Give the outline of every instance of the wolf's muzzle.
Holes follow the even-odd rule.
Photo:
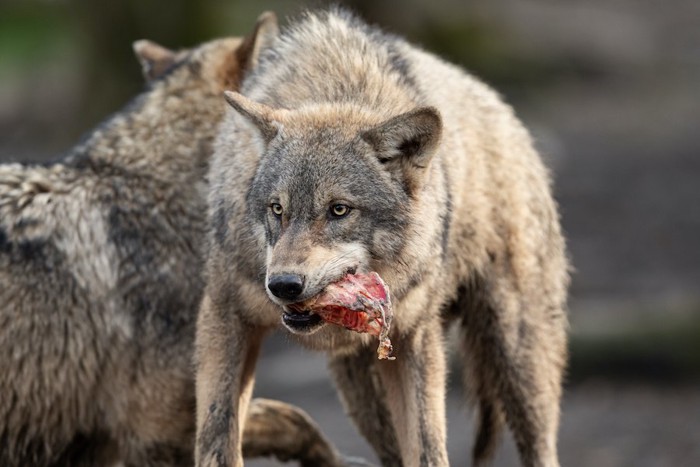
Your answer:
[[[267,286],[269,290],[275,297],[287,300],[296,300],[301,294],[304,287],[304,277],[296,274],[277,274],[269,276]]]

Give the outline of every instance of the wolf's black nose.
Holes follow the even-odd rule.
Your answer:
[[[268,280],[268,288],[273,295],[279,298],[288,300],[292,300],[298,297],[303,292],[304,280],[303,276],[294,274],[278,274],[276,275],[271,275]]]

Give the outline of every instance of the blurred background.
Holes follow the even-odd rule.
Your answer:
[[[555,177],[555,189],[575,269],[571,291],[571,358],[560,432],[560,458],[563,466],[642,466],[700,465],[700,3],[696,0],[653,1],[647,0],[491,0],[487,1],[441,0],[345,1],[367,19],[469,69],[497,89],[524,120]],[[143,88],[140,69],[130,50],[132,41],[146,37],[170,47],[190,46],[216,36],[247,34],[259,13],[270,8],[283,17],[325,2],[214,0],[130,0],[103,2],[88,0],[0,0],[0,161],[42,161],[70,148],[81,135]],[[305,352],[279,335],[269,341],[259,366],[257,394],[296,403],[311,413],[343,452],[377,461],[344,415],[325,370],[324,356]],[[450,454],[453,465],[467,465],[473,432],[472,413],[462,401],[458,371],[452,372],[449,396]],[[507,436],[495,465],[517,465],[514,444]],[[277,465],[271,461],[258,461],[251,465]]]

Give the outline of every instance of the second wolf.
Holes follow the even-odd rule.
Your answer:
[[[212,227],[207,286],[197,328],[198,465],[239,465],[241,421],[251,390],[258,347],[266,331],[283,323],[305,346],[328,351],[333,375],[349,412],[386,465],[446,465],[445,378],[445,331],[449,322],[459,323],[466,384],[479,406],[479,429],[472,456],[477,464],[489,459],[502,426],[509,425],[525,466],[558,466],[556,447],[562,374],[566,358],[566,318],[567,260],[548,174],[522,125],[492,90],[461,70],[401,40],[368,26],[340,9],[311,13],[293,25],[261,57],[259,69],[244,80],[241,93],[227,94],[233,108],[222,127],[212,165],[209,205]],[[391,337],[396,349],[396,361],[377,361],[371,348],[372,339],[322,322],[318,316],[290,306],[315,296],[346,275],[376,271],[390,287],[395,313]]]
[[[82,466],[109,465],[120,460],[124,466],[185,466],[193,464],[194,432],[194,379],[192,363],[195,318],[204,283],[202,279],[205,177],[217,124],[224,114],[223,90],[237,87],[242,74],[255,65],[260,45],[277,33],[275,17],[263,15],[254,33],[245,40],[238,38],[219,39],[187,51],[173,52],[144,40],[134,45],[149,80],[149,89],[95,130],[65,157],[48,165],[0,164],[0,463],[3,467]],[[280,402],[257,400],[250,412],[246,429],[246,454],[302,458],[308,463],[339,465],[338,457],[305,414]]]

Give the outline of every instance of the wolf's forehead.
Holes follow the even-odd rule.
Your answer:
[[[285,125],[283,130],[284,134],[284,140],[283,147],[287,147],[292,151],[296,151],[302,154],[312,155],[315,153],[332,153],[349,149],[353,142],[357,137],[358,131],[354,128],[349,128],[340,122],[335,122],[335,124],[322,124],[305,120],[302,120],[289,126]]]
[[[367,172],[365,165],[360,158],[340,151],[336,152],[322,151],[319,147],[319,151],[302,156],[298,158],[288,172],[287,179],[282,178],[290,197],[303,201],[328,197],[347,196],[357,191],[358,177],[363,173]]]
[[[270,162],[281,174],[298,179],[332,178],[338,174],[356,170],[362,167],[366,166],[365,155],[357,148],[352,139],[340,134],[334,129],[324,129],[317,131],[311,131],[307,134],[288,136],[282,144],[275,150]]]
[[[364,154],[355,150],[352,145],[327,143],[319,139],[315,145],[307,142],[293,141],[277,150],[270,158],[263,170],[272,175],[270,188],[273,192],[284,193],[296,206],[323,203],[343,197],[361,198],[368,187],[372,185],[373,171]]]

